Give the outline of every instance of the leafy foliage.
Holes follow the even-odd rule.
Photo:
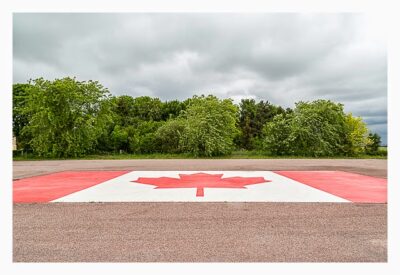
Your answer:
[[[332,102],[328,100],[318,100],[311,102],[298,102],[293,112],[286,115],[278,115],[269,123],[267,123],[264,129],[265,136],[264,143],[264,149],[274,154],[279,155],[319,156],[356,155],[362,153],[368,142],[366,135],[368,130],[361,118],[356,118],[349,114],[344,113],[342,104]]]
[[[165,123],[161,121],[157,122],[151,121],[143,121],[138,123],[133,132],[128,138],[129,140],[129,152],[136,153],[150,153],[157,152],[158,150],[156,133],[159,127],[160,127]]]
[[[29,143],[36,154],[40,156],[61,157],[83,155],[94,150],[97,139],[102,133],[110,119],[109,105],[107,99],[109,95],[108,91],[95,81],[80,82],[72,78],[57,79],[51,82],[41,78],[30,82],[30,87],[28,88],[27,103],[23,113],[30,117],[29,123],[23,128],[22,133],[32,137]]]
[[[186,104],[177,100],[174,100],[170,101],[166,101],[166,102],[162,104],[162,120],[165,120],[177,118],[180,114],[180,113],[186,109]]]
[[[365,149],[367,154],[371,155],[375,155],[379,153],[379,149],[381,142],[381,137],[376,133],[369,133],[368,137],[369,141],[369,143],[367,144]]]
[[[188,155],[210,157],[230,154],[234,149],[257,150],[269,155],[278,156],[354,156],[365,153],[375,155],[379,153],[380,137],[376,134],[368,133],[368,128],[361,118],[344,113],[342,104],[326,100],[296,103],[294,109],[285,109],[265,101],[257,102],[253,99],[244,99],[236,106],[231,99],[219,99],[214,96],[194,96],[183,101],[175,100],[162,102],[159,98],[144,96],[134,98],[126,95],[112,97],[102,85],[95,81],[78,81],[74,78],[66,78],[50,81],[40,78],[25,84],[13,84],[13,132],[17,139],[19,148],[33,150],[33,155],[45,157],[76,157],[91,153],[115,152],[141,154],[167,153],[171,154],[184,153]]]
[[[275,155],[288,155],[293,154],[292,148],[293,144],[292,136],[291,135],[291,131],[293,116],[292,114],[285,115],[281,114],[275,116],[271,122],[265,124],[263,131],[264,134],[263,149],[270,154]]]
[[[335,103],[328,100],[317,100],[312,102],[297,102],[294,111],[294,115],[291,126],[291,138],[293,154],[308,156],[330,156],[342,154],[343,135],[345,124],[345,115],[343,109],[343,105],[339,103]]]
[[[18,147],[20,148],[29,149],[29,142],[31,138],[29,135],[22,136],[22,130],[29,122],[29,117],[25,110],[27,104],[28,98],[28,91],[31,85],[27,84],[14,84],[13,87],[13,134],[17,139]]]
[[[366,147],[372,143],[372,140],[368,138],[368,129],[365,123],[363,122],[361,117],[353,117],[351,113],[348,113],[345,118],[345,126],[346,140],[345,144],[344,149],[346,155],[357,155],[365,152]]]
[[[182,151],[181,142],[182,136],[185,130],[185,120],[181,119],[170,119],[163,125],[157,130],[156,135],[157,143],[161,152],[168,153],[178,153]]]
[[[239,105],[240,109],[239,118],[239,126],[241,130],[240,140],[237,142],[240,148],[241,147],[248,150],[254,149],[260,147],[260,140],[262,136],[262,129],[266,122],[270,122],[276,115],[281,114],[285,112],[283,108],[271,104],[267,101],[261,101],[257,103],[254,99],[242,99]]]
[[[141,120],[148,121],[150,120],[155,121],[160,121],[162,117],[162,102],[157,98],[152,98],[148,96],[140,96],[142,97],[137,97],[133,99],[132,110],[132,115],[137,118]]]
[[[220,100],[214,96],[200,97],[194,96],[186,110],[180,117],[185,120],[185,128],[180,141],[180,145],[183,151],[191,153],[195,156],[213,156],[229,154],[234,148],[233,140],[238,131],[236,127],[237,119],[237,108],[230,99]]]

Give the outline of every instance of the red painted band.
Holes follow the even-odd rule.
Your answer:
[[[204,197],[204,188],[200,187],[198,189],[197,187],[196,196],[199,197]]]
[[[376,203],[387,203],[387,179],[378,178],[364,175],[339,171],[274,171],[278,174],[326,192],[353,202]]]
[[[51,201],[104,182],[129,172],[131,171],[68,171],[21,179],[13,182],[13,203],[19,203],[49,202]]]

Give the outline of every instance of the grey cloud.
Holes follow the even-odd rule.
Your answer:
[[[383,125],[387,123],[387,119],[386,116],[367,117],[365,115],[363,118],[365,122],[369,124],[370,125]]]
[[[288,107],[293,107],[296,101],[324,98],[344,103],[347,111],[364,118],[372,130],[380,132],[386,143],[387,83],[386,47],[383,39],[370,29],[371,24],[363,14],[295,14],[287,13],[265,14],[192,14],[188,13],[170,14],[161,13],[103,14],[70,14],[66,13],[40,14],[15,13],[13,21],[14,62],[14,82],[24,82],[31,78],[42,77],[50,79],[73,75],[82,80],[97,79],[114,94],[146,95],[157,96],[164,100],[188,98],[195,94],[212,93],[222,97],[230,97],[238,101],[243,98],[265,100]]]

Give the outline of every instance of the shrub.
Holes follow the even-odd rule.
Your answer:
[[[381,141],[381,137],[376,133],[369,133],[368,138],[370,142],[369,143],[366,147],[366,153],[370,155],[377,155],[378,153],[386,151],[387,152],[386,150],[379,150],[380,145]]]
[[[182,135],[185,129],[185,121],[182,119],[171,119],[158,129],[156,133],[156,140],[158,147],[161,152],[168,153],[177,153],[181,152],[181,148],[180,144]]]
[[[180,146],[183,151],[191,153],[195,156],[210,156],[225,155],[231,153],[234,147],[233,140],[238,131],[236,127],[237,119],[237,108],[230,99],[221,100],[213,96],[203,96],[199,97],[195,96],[190,101],[186,111],[180,117],[185,121],[185,127],[180,142]]]
[[[275,116],[273,120],[264,126],[264,139],[263,144],[264,150],[277,155],[320,156],[329,156],[357,153],[365,146],[366,139],[364,138],[365,124],[358,118],[353,118],[351,114],[346,116],[343,110],[343,105],[339,103],[335,103],[328,100],[318,100],[311,102],[297,102],[294,110],[285,114]]]
[[[109,105],[107,100],[109,96],[109,92],[96,81],[79,82],[74,78],[65,78],[48,81],[41,78],[31,81],[27,91],[27,102],[24,110],[24,114],[30,117],[29,122],[22,130],[22,135],[31,137],[29,144],[36,155],[50,157],[74,157],[83,155],[94,150],[98,138],[104,131],[111,118]]]

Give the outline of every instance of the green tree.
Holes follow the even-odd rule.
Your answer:
[[[345,130],[345,114],[343,110],[343,105],[339,103],[335,103],[329,100],[318,100],[311,102],[299,102],[295,104],[294,115],[291,126],[291,136],[293,153],[297,155],[312,156],[327,156],[340,155],[343,151],[343,142]]]
[[[110,138],[106,139],[108,140],[108,144],[112,146],[112,150],[117,151],[129,152],[130,151],[129,142],[129,137],[134,135],[134,128],[131,126],[127,126],[123,127],[123,126],[116,124],[109,135]]]
[[[17,140],[17,147],[23,149],[29,149],[29,141],[31,137],[22,135],[22,130],[29,122],[29,116],[25,111],[27,103],[28,95],[28,91],[31,85],[27,84],[14,84],[13,87],[13,134]]]
[[[369,141],[365,148],[367,154],[374,155],[378,154],[379,148],[381,144],[381,137],[376,133],[369,133],[368,138]]]
[[[342,104],[326,100],[296,103],[294,109],[284,109],[264,101],[257,102],[252,99],[243,99],[237,108],[230,99],[219,99],[214,96],[195,96],[181,102],[177,100],[162,102],[160,99],[144,96],[134,98],[127,95],[111,97],[108,91],[96,81],[79,82],[74,78],[66,78],[49,81],[40,78],[25,84],[13,84],[13,133],[17,138],[19,148],[32,149],[34,153],[41,156],[58,157],[80,156],[93,152],[122,151],[132,153],[150,153],[157,152],[174,153],[187,152],[197,156],[215,156],[229,154],[236,147],[252,150],[261,148],[270,154],[279,155],[324,156],[356,155],[364,152],[377,155],[380,143],[379,135],[370,133],[361,118],[344,113]]]
[[[263,129],[264,140],[263,141],[263,148],[268,154],[275,155],[289,155],[293,153],[292,149],[293,145],[291,133],[293,114],[283,115],[285,114],[279,114],[273,118],[271,122],[266,123]]]
[[[214,96],[209,95],[200,97],[194,96],[191,100],[185,112],[181,116],[185,121],[185,129],[182,136],[181,143],[181,147],[184,151],[192,153],[195,156],[212,156],[229,154],[234,147],[233,140],[238,131],[236,127],[238,109],[230,99],[221,100]]]
[[[156,132],[165,122],[161,121],[141,121],[135,126],[133,131],[128,133],[129,147],[129,151],[133,153],[152,153],[160,151],[157,141]]]
[[[346,129],[345,131],[346,120],[342,104],[333,102],[328,100],[318,100],[311,102],[297,102],[294,111],[283,116],[278,116],[271,124],[267,123],[265,130],[264,149],[271,152],[276,153],[281,150],[279,154],[289,154],[303,156],[330,156],[343,154],[343,148],[346,137]]]
[[[257,103],[254,99],[242,99],[239,105],[239,126],[241,130],[240,140],[238,145],[243,148],[249,150],[253,149],[260,148],[260,140],[262,137],[262,130],[265,123],[271,121],[277,114],[281,114],[285,112],[283,108],[273,105],[267,101],[261,101]]]
[[[156,138],[156,134],[157,130],[165,119],[177,117],[184,106],[177,100],[163,103],[157,98],[153,98],[146,96],[134,98],[130,96],[124,95],[112,98],[113,125],[109,130],[109,135],[111,138],[104,136],[101,143],[103,148],[105,144],[112,144],[111,149],[115,151],[121,151],[132,153],[144,153],[160,151],[162,146],[160,139]]]
[[[112,111],[114,115],[114,124],[125,127],[134,124],[140,118],[136,117],[135,110],[135,100],[133,97],[126,95],[120,95],[122,96],[114,97],[112,99]]]
[[[166,153],[178,153],[182,151],[181,145],[181,139],[183,134],[185,130],[185,121],[182,119],[170,119],[163,125],[157,130],[156,134],[157,144],[160,151]]]
[[[368,129],[365,123],[363,122],[361,117],[355,117],[350,113],[346,115],[345,122],[345,131],[346,139],[344,149],[344,154],[352,156],[357,155],[365,152],[366,147],[372,142],[368,137]]]
[[[96,81],[78,81],[74,78],[67,78],[50,81],[40,78],[29,82],[27,102],[24,114],[30,116],[29,124],[23,128],[23,133],[32,137],[29,143],[35,153],[41,156],[59,157],[80,156],[85,154],[94,150],[99,136],[101,136],[110,120],[109,92],[100,84]]]
[[[141,120],[148,121],[152,120],[153,121],[158,121],[162,120],[162,102],[157,98],[152,98],[148,96],[140,96],[142,97],[137,97],[133,99],[132,108],[132,115],[137,118]]]
[[[253,138],[257,135],[257,130],[255,127],[255,120],[257,112],[257,108],[256,103],[254,99],[242,99],[238,106],[240,111],[239,116],[239,125],[241,132],[239,146],[246,149],[253,149]]]
[[[167,101],[162,104],[162,112],[161,119],[167,121],[165,120],[177,118],[180,115],[181,111],[185,110],[186,106],[181,102],[177,100],[173,100],[171,101]]]

